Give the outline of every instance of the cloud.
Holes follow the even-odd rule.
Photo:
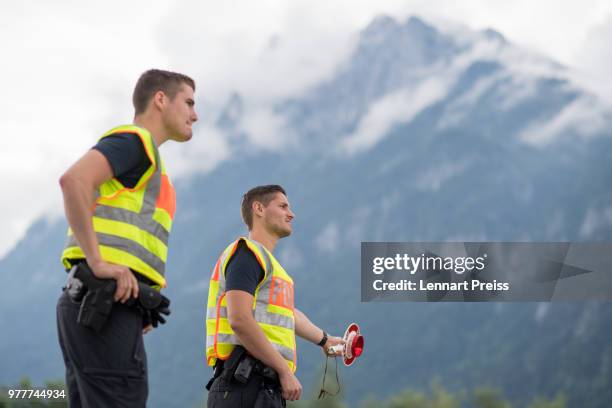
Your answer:
[[[278,258],[282,265],[289,270],[299,268],[304,264],[304,256],[298,247],[288,243],[288,246],[283,246],[279,251]]]
[[[246,134],[249,141],[253,146],[266,150],[275,151],[281,151],[286,145],[297,143],[296,136],[292,129],[286,122],[284,117],[275,113],[271,107],[259,107],[261,108],[249,109],[240,124],[243,132]]]
[[[195,172],[205,173],[213,169],[230,156],[231,148],[224,134],[220,130],[209,123],[203,123],[197,125],[194,130],[194,137],[188,143],[167,143],[162,146],[160,150],[169,173],[173,178],[179,179]]]
[[[435,192],[439,190],[444,183],[464,171],[469,165],[469,159],[457,162],[449,161],[445,163],[444,162],[420,172],[416,177],[416,182],[415,186],[420,190]]]
[[[525,88],[507,89],[508,93],[500,101],[499,109],[508,109],[521,100],[531,95],[535,89],[533,85],[529,86],[529,79],[535,76],[556,77],[563,74],[562,68],[544,56],[517,48],[494,36],[487,36],[459,25],[445,25],[445,33],[461,47],[465,47],[465,51],[457,55],[450,61],[436,63],[417,75],[413,84],[403,89],[391,92],[371,104],[365,116],[360,119],[355,131],[340,142],[340,152],[350,155],[369,149],[381,140],[393,126],[402,123],[408,123],[420,112],[429,106],[445,97],[460,75],[473,63],[479,61],[498,61],[503,68],[500,72],[479,80],[475,85],[457,99],[447,108],[438,124],[441,129],[458,125],[465,114],[470,111],[466,108],[477,102],[481,96],[502,79],[516,78],[511,81],[518,85],[527,84]]]
[[[338,225],[334,222],[330,222],[317,236],[315,239],[315,246],[320,252],[333,253],[337,250],[340,243],[340,237]]]
[[[612,83],[609,79],[610,71],[612,64],[612,47],[610,47],[610,38],[612,38],[612,14],[608,13],[604,21],[589,30],[583,45],[576,51],[574,60],[577,68],[580,72],[580,76],[576,77],[577,82],[599,96],[610,106],[612,106]]]
[[[448,90],[448,85],[440,78],[430,78],[418,83],[415,87],[409,87],[387,94],[373,103],[364,117],[360,120],[356,130],[340,142],[340,151],[350,155],[369,149],[383,138],[393,126],[402,123],[409,123],[419,112],[445,96]]]
[[[566,69],[549,57],[533,51],[516,46],[494,35],[485,35],[480,32],[469,29],[463,26],[453,24],[445,26],[445,33],[453,38],[459,46],[467,47],[466,51],[456,57],[445,76],[456,76],[474,62],[485,61],[499,63],[499,69],[495,72],[478,80],[473,86],[447,106],[437,126],[441,129],[459,126],[463,118],[470,114],[470,110],[480,99],[484,95],[494,87],[500,87],[495,91],[498,98],[495,108],[501,111],[507,111],[522,101],[536,94],[538,80],[555,78],[572,82],[572,72]]]
[[[347,237],[349,237],[348,241],[349,245],[358,246],[361,241],[373,240],[371,230],[367,229],[371,227],[370,220],[374,212],[374,208],[367,206],[362,206],[351,211],[345,232]]]
[[[523,75],[514,75],[506,77],[507,81],[501,83],[499,89],[499,93],[502,97],[497,106],[501,111],[508,111],[516,106],[521,102],[534,95],[535,95],[537,88],[537,78]]]
[[[535,311],[534,316],[534,320],[538,323],[542,323],[548,314],[550,310],[550,303],[546,303],[542,302],[543,303],[539,303]]]
[[[172,60],[183,61],[198,74],[210,98],[216,99],[219,104],[229,92],[238,91],[250,104],[261,104],[296,95],[330,75],[340,59],[348,56],[351,51],[350,43],[354,37],[356,26],[338,19],[319,18],[328,6],[322,4],[314,7],[309,3],[301,1],[288,3],[277,1],[216,3],[212,2],[186,1],[169,10],[166,18],[160,25],[157,37],[163,53]],[[166,23],[173,20],[183,22],[179,25]],[[179,41],[186,38],[190,41]]]
[[[566,63],[580,62],[586,77],[601,67],[602,78],[606,78],[605,67],[610,66],[607,25],[612,7],[612,2],[600,0],[564,2],[520,0],[512,3],[486,0],[449,1],[395,0],[340,0],[332,2],[265,0],[258,2],[200,2],[193,0],[178,2],[113,1],[90,3],[61,0],[50,2],[26,0],[18,2],[4,2],[0,7],[0,43],[4,56],[0,71],[4,80],[0,127],[0,183],[11,186],[11,194],[0,203],[0,221],[6,227],[0,238],[0,258],[21,235],[32,220],[44,213],[62,214],[62,205],[57,180],[64,170],[90,147],[107,128],[132,121],[131,92],[138,75],[148,68],[159,67],[188,73],[196,79],[198,86],[196,107],[201,118],[193,141],[184,146],[167,146],[166,164],[178,175],[187,176],[190,171],[209,171],[229,152],[223,134],[214,129],[215,114],[219,112],[230,94],[235,91],[244,96],[247,108],[245,126],[282,130],[253,133],[252,141],[265,147],[285,132],[271,109],[276,100],[300,93],[334,73],[335,67],[349,55],[360,31],[378,14],[387,14],[401,19],[411,14],[461,22],[472,28],[495,27],[510,40],[555,57]],[[367,145],[377,138],[377,118],[398,120],[399,113],[385,111],[383,105],[363,125],[354,143]],[[604,88],[608,82],[593,81],[595,92]],[[577,51],[583,48],[590,53],[583,59]],[[24,195],[35,199],[21,200]]]
[[[502,78],[503,74],[496,74],[482,78],[479,80],[468,90],[446,106],[443,113],[436,126],[440,130],[447,129],[459,125],[464,118],[469,115],[471,106],[478,102],[479,98],[487,91],[498,81]]]
[[[600,209],[592,207],[587,210],[587,211],[580,228],[579,233],[580,237],[584,239],[593,238],[594,234],[599,230],[607,227],[612,226],[612,207],[607,207]]]
[[[535,146],[543,146],[549,143],[559,136],[572,131],[581,137],[587,137],[592,136],[605,129],[608,115],[603,107],[598,100],[589,96],[584,96],[578,98],[567,105],[552,118],[544,118],[529,125],[519,134],[519,139],[528,144]]]

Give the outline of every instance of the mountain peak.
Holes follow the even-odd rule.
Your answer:
[[[483,29],[482,33],[487,39],[496,40],[501,43],[506,44],[507,42],[506,38],[499,32],[498,31],[491,28],[488,28],[484,30]]]
[[[363,34],[364,36],[377,35],[383,34],[391,31],[395,29],[399,26],[397,21],[393,18],[387,15],[380,15],[375,17],[373,21],[364,29]]]
[[[403,37],[407,36],[415,39],[430,38],[439,34],[437,30],[420,18],[415,16],[411,16],[402,24],[394,18],[387,15],[379,15],[362,31],[361,41],[368,43],[379,43],[389,41],[390,36],[394,36]]]
[[[424,67],[438,60],[456,54],[457,46],[453,39],[418,17],[412,16],[401,23],[389,16],[382,15],[377,17],[362,31],[358,45],[353,56],[352,64],[356,66],[367,67],[377,62],[381,70],[388,71],[392,66],[404,71],[413,68]]]
[[[404,25],[404,26],[409,28],[413,30],[423,30],[428,31],[433,30],[435,31],[433,27],[425,22],[424,20],[416,16],[410,16],[406,21]]]

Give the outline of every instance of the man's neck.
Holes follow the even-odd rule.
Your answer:
[[[278,238],[272,236],[264,232],[253,230],[249,232],[249,239],[259,242],[261,244],[272,253],[278,241]]]
[[[154,118],[150,117],[145,114],[135,116],[133,124],[137,126],[145,129],[149,131],[151,135],[156,146],[159,147],[168,139],[165,135],[165,132],[160,124]]]

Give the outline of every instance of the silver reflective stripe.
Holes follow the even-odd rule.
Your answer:
[[[293,361],[294,357],[294,351],[277,343],[271,342],[273,346],[281,355],[284,359],[289,361]],[[240,345],[242,344],[235,335],[219,333],[217,337],[217,342],[227,344],[235,344]],[[214,335],[206,335],[206,344],[207,348],[214,347]]]
[[[284,315],[273,313],[269,313],[263,308],[257,307],[255,311],[255,320],[262,323],[281,327],[293,330],[295,324],[293,318]]]
[[[241,344],[237,337],[235,335],[223,333],[219,333],[217,337],[217,343],[234,344]],[[207,336],[207,345],[210,340],[210,345],[214,345],[214,336]]]
[[[288,316],[272,313],[265,312],[265,307],[263,304],[262,307],[257,307],[254,313],[254,317],[257,322],[263,323],[290,329],[294,329],[294,319]],[[217,319],[217,307],[209,307],[207,310],[207,319]],[[227,309],[224,305],[219,308],[219,318],[228,318]]]
[[[157,149],[154,145],[153,147],[156,164],[156,168],[150,179],[148,181],[145,187],[146,190],[143,199],[143,205],[141,209],[141,214],[145,214],[149,212],[152,214],[156,207],[156,202],[160,192],[161,188],[162,169],[162,165],[160,157]]]
[[[98,204],[96,208],[96,217],[123,222],[133,225],[147,232],[161,240],[165,244],[167,245],[169,236],[169,232],[160,224],[152,218],[152,213],[148,217],[143,217],[141,213],[136,213],[132,211],[120,208]]]
[[[260,286],[259,292],[257,297],[258,301],[259,304],[260,300],[266,307],[269,303],[269,298],[271,282],[271,276],[270,279],[265,279],[267,280],[263,282],[261,288]]]
[[[224,269],[225,263],[231,252],[232,251],[227,251],[222,254],[222,255],[219,262],[219,280],[220,288],[218,289],[221,289],[221,282],[223,282],[223,286],[225,286],[225,267]]]
[[[263,306],[263,307],[267,307],[269,301],[270,289],[272,279],[273,275],[273,265],[270,258],[268,253],[262,245],[253,241],[260,251],[264,256],[264,261],[266,265],[266,276],[264,281],[262,282],[257,295],[257,302],[256,309],[258,309]]]
[[[271,271],[272,265],[272,264],[267,251],[263,245],[258,242],[253,240],[248,240],[252,243],[259,249],[260,253],[262,253],[264,257],[263,262],[264,260],[265,266],[265,272],[269,275],[271,274],[272,270]]]
[[[136,242],[131,240],[113,235],[98,232],[96,234],[100,245],[107,246],[118,249],[131,254],[135,256],[163,275],[165,267],[165,263],[157,256],[146,249]],[[73,235],[69,235],[67,247],[75,246],[79,246],[75,236]]]
[[[293,361],[294,357],[294,352],[292,349],[288,348],[276,343],[272,342],[271,344],[275,347],[278,352],[282,355],[284,359],[289,361]]]
[[[216,319],[217,317],[217,308],[215,307],[210,307],[208,308],[207,309],[207,319]],[[227,318],[227,309],[225,306],[221,306],[219,311],[221,312],[219,313],[221,318]]]
[[[207,335],[206,338],[206,346],[207,348],[215,346],[214,345],[214,336],[212,335]]]

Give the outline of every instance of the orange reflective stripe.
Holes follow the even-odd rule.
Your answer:
[[[123,187],[122,189],[115,191],[112,195],[104,197],[98,197],[97,201],[94,204],[93,209],[95,209],[97,205],[99,200],[104,199],[108,200],[112,200],[116,198],[121,194],[127,191],[128,192],[135,192],[139,190],[142,186],[146,185],[146,182],[151,178],[154,173],[152,172],[144,181],[140,186],[136,186],[133,188]],[[116,178],[114,179],[116,180],[120,183]]]
[[[228,257],[226,261],[224,261],[224,264],[227,265],[227,264],[235,252],[236,252],[239,241],[238,239],[234,244]],[[225,277],[225,269],[223,269],[223,273]]]
[[[221,257],[220,259],[219,257],[215,265],[212,280],[214,281],[218,281],[219,279],[219,270]]]
[[[167,175],[162,173],[161,178],[161,185],[159,195],[157,200],[156,207],[165,210],[169,215],[172,220],[175,214],[176,206],[176,194],[174,189]]]

